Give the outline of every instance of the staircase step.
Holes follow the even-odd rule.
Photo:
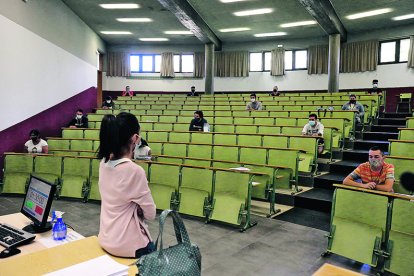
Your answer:
[[[323,212],[328,213],[331,211],[332,204],[333,190],[324,189],[320,188],[315,188],[308,191],[295,196],[295,207],[304,208]]]
[[[399,133],[398,128],[403,128],[406,126],[404,125],[371,125],[370,130],[370,131],[375,132],[386,132]]]
[[[378,118],[378,124],[381,125],[405,125],[406,123],[406,119],[404,118]]]
[[[318,176],[314,178],[314,188],[333,189],[334,189],[332,184],[339,184],[343,182],[343,179],[349,174],[339,173],[331,173],[319,176]]]
[[[386,118],[401,118],[410,117],[413,115],[410,113],[396,113],[392,112],[394,113],[383,113],[382,112],[381,117]]]
[[[349,149],[351,150],[344,150],[343,153],[343,160],[345,161],[362,162],[366,162],[368,159],[368,150],[355,150]]]
[[[375,140],[355,140],[354,143],[354,149],[357,150],[368,150],[372,147],[374,146],[378,146],[379,148],[385,152],[388,152],[389,144],[389,142],[387,141]]]
[[[341,162],[337,162],[330,164],[330,171],[331,173],[344,174],[344,173],[348,174],[352,172],[361,162],[359,161],[339,161]]]
[[[373,140],[389,141],[387,140],[389,139],[398,139],[398,133],[386,132],[377,132],[372,131],[368,132],[364,132],[363,135],[364,139]]]

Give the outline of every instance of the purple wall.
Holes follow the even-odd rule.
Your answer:
[[[86,113],[91,112],[93,108],[96,108],[97,102],[97,90],[94,86],[68,99],[25,120],[0,132],[0,178],[3,177],[4,152],[23,152],[24,148],[24,144],[29,138],[29,134],[30,130],[35,128],[39,129],[42,138],[50,136],[61,137],[61,127],[65,127],[75,115],[77,109],[80,108]]]

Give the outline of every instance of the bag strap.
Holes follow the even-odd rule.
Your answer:
[[[162,251],[163,249],[163,232],[165,221],[169,214],[172,217],[177,241],[179,243],[186,243],[190,245],[190,240],[187,232],[183,222],[181,218],[176,211],[175,211],[168,209],[162,212],[159,218],[159,233],[157,239],[155,243],[155,248],[159,247],[158,246],[158,241],[160,241],[160,245],[159,250]]]

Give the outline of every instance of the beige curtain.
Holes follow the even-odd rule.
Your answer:
[[[281,48],[276,48],[271,51],[271,69],[270,74],[273,76],[281,76],[285,74],[285,63],[284,65],[285,59],[285,49]]]
[[[341,46],[340,61],[340,72],[345,73],[356,72],[375,71],[377,67],[378,59],[378,40],[371,40],[369,41],[356,42],[350,43],[346,43]]]
[[[328,73],[329,51],[328,45],[319,45],[315,46],[310,46],[308,49],[308,74],[326,74]]]
[[[161,56],[161,63],[160,76],[163,77],[173,77],[175,76],[174,69],[174,54],[170,52],[166,52],[168,53],[162,53]]]
[[[194,55],[194,72],[193,76],[198,78],[202,78],[204,77],[205,67],[205,56],[203,52],[195,52]]]
[[[238,51],[236,52],[215,52],[215,65],[214,63],[215,71],[215,76],[220,77],[249,77],[249,55],[247,51]]]
[[[414,68],[414,36],[410,36],[410,44],[408,57],[408,61],[407,66],[410,68]]]
[[[106,56],[107,56],[107,76],[116,77],[125,77],[130,76],[130,65],[129,54],[121,52],[108,52]]]

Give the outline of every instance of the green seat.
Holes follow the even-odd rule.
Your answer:
[[[264,134],[280,134],[281,132],[281,127],[277,126],[258,126],[258,130],[257,133]]]
[[[256,147],[258,148],[240,147],[240,162],[244,162],[258,164],[267,164],[266,159],[267,161],[267,149]]]
[[[159,119],[160,122],[169,122],[167,123],[177,122],[177,116],[160,116]]]
[[[63,167],[61,187],[60,186],[59,196],[64,197],[77,198],[81,198],[86,199],[88,187],[88,182],[90,171],[90,163],[91,159],[87,158],[64,157],[63,162]]]
[[[26,188],[28,184],[29,178],[33,170],[33,155],[16,155],[9,154],[5,155],[4,168],[4,173],[3,186],[2,193],[25,194]]]
[[[149,146],[151,149],[151,155],[160,155],[164,152],[162,151],[163,149],[163,142],[149,142]]]
[[[141,129],[141,131],[149,131],[153,130],[153,125],[154,125],[153,123],[145,122],[139,122]]]
[[[179,188],[180,200],[179,212],[190,215],[201,217],[207,217],[211,209],[211,199],[213,180],[213,170],[192,168],[182,167],[182,177],[181,184]]]
[[[253,124],[254,122],[254,118],[252,117],[234,117],[234,124]]]
[[[84,138],[84,133],[83,129],[69,128],[68,129],[64,129],[62,132],[62,138],[70,138],[68,139],[75,138]]]
[[[302,172],[311,173],[314,167],[316,171],[316,163],[318,151],[318,146],[317,139],[312,137],[293,137],[293,136],[289,138],[289,148],[299,149],[307,152],[305,153],[301,153],[299,157],[300,157],[299,166],[299,171]]]
[[[396,156],[407,157],[414,158],[414,142],[404,142],[396,140],[391,140],[390,146],[390,150],[389,150],[391,155]]]
[[[175,144],[165,143],[164,146],[163,151],[163,155],[178,156],[182,157],[186,157],[187,155],[187,144]]]
[[[158,131],[156,132],[147,132],[147,140],[150,141],[168,142],[168,132],[162,132]]]
[[[394,171],[395,181],[393,187],[394,191],[397,193],[407,194],[411,194],[412,193],[402,187],[400,183],[400,179],[401,175],[405,172],[409,172],[414,173],[414,158],[403,157],[391,156],[387,156],[385,163],[386,162],[394,165]]]
[[[203,158],[207,159],[211,159],[212,157],[212,146],[210,145],[197,145],[189,144],[188,147],[188,151],[187,156],[190,157]]]
[[[214,146],[213,149],[213,158],[216,160],[221,160],[237,162],[239,158],[239,147],[233,146]]]
[[[258,146],[258,147],[262,146],[262,136],[260,135],[254,135],[248,134],[242,135],[244,134],[239,134],[238,137],[237,145],[242,146]]]
[[[78,151],[85,150],[92,151],[93,149],[93,141],[91,140],[71,140],[71,150],[74,151]]]
[[[283,181],[278,184],[277,189],[286,189],[290,190],[293,186],[291,180],[294,182],[294,186],[295,190],[293,191],[298,191],[297,183],[298,177],[298,172],[299,152],[295,150],[291,150],[287,149],[286,150],[280,149],[269,149],[268,158],[268,162],[267,164],[275,166],[281,166],[289,168],[292,172],[291,176],[292,178],[287,181]]]
[[[392,256],[385,262],[385,270],[398,275],[412,275],[414,268],[414,264],[412,261],[412,254],[414,251],[414,205],[412,202],[396,198],[393,203],[392,214],[392,221],[387,248],[387,252]]]
[[[260,117],[256,117],[254,120],[254,124],[261,125],[274,125],[275,123],[275,118],[268,118]]]
[[[99,139],[100,130],[94,129],[86,129],[84,132],[84,138],[93,139]]]
[[[233,124],[233,117],[214,117],[214,123],[217,124]]]
[[[190,133],[170,132],[169,137],[169,142],[180,142],[189,143],[190,141],[190,137],[191,133]]]
[[[328,243],[328,251],[372,266],[377,266],[378,256],[374,254],[374,250],[379,250],[381,242],[383,241],[383,235],[386,229],[388,198],[384,196],[338,188],[335,192],[333,200],[332,214],[330,235]]]
[[[47,140],[49,151],[57,149],[69,149],[70,147],[70,140],[60,139],[55,139],[51,138]]]
[[[62,175],[62,157],[56,156],[45,156],[39,155],[35,157],[34,164],[34,169],[33,174],[48,181],[57,185],[59,184],[61,175]]]
[[[177,210],[179,203],[179,197],[178,193],[180,174],[180,166],[159,164],[152,163],[149,169],[149,185],[154,201],[156,205],[157,209],[163,210],[168,209],[172,209]]]
[[[113,110],[111,109],[97,109],[96,112],[96,114],[112,114],[113,112]]]
[[[399,140],[414,140],[414,129],[401,129],[399,132]]]
[[[153,130],[159,130],[168,131],[172,131],[173,129],[173,123],[154,123],[153,126]]]
[[[208,167],[212,166],[211,165],[211,160],[201,160],[189,158],[182,158],[183,164],[195,166]]]
[[[212,144],[213,142],[213,135],[212,133],[198,132],[193,132],[191,135],[191,143],[201,143]]]
[[[212,127],[212,131],[217,132],[221,132],[234,133],[235,131],[235,126],[232,124],[214,124]]]
[[[214,144],[229,145],[236,145],[237,143],[237,135],[231,134],[214,134]]]
[[[270,136],[264,135],[263,138],[263,146],[266,147],[270,147],[287,148],[288,146],[288,137],[284,136]]]
[[[276,118],[276,123],[275,123],[276,125],[291,126],[297,126],[297,119],[295,118]]]
[[[174,123],[173,125],[173,129],[171,130],[176,131],[189,131],[189,123]]]
[[[96,159],[92,159],[91,162],[91,172],[89,180],[90,186],[89,192],[88,199],[97,200],[101,200],[101,199],[98,182],[99,178],[99,172],[100,160]]]
[[[235,132],[238,133],[257,133],[258,129],[258,127],[254,125],[248,126],[240,125],[236,125],[236,127]]]
[[[210,219],[236,225],[242,225],[245,212],[249,215],[250,209],[250,188],[249,190],[250,175],[244,173],[220,171],[216,171],[213,199],[213,209],[210,216]]]

